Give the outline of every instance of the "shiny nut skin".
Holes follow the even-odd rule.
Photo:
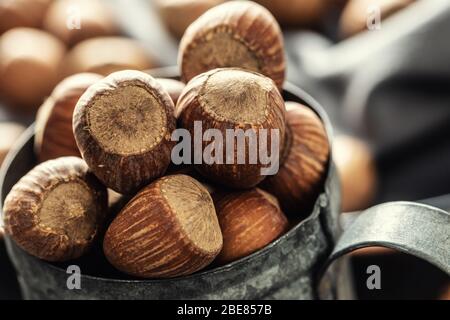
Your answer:
[[[37,28],[41,27],[43,19],[48,8],[48,7],[53,0],[15,0],[11,1],[0,1],[0,35],[9,30],[18,27],[24,27]]]
[[[286,214],[298,217],[303,217],[307,216],[322,188],[327,173],[330,150],[327,134],[321,119],[309,108],[303,105],[293,102],[286,102],[286,119],[287,125],[286,143],[281,165],[277,174],[269,177],[262,183],[261,187],[274,195],[279,199],[281,206]]]
[[[333,153],[333,159],[336,165],[341,182],[342,196],[342,210],[345,212],[367,209],[372,203],[376,195],[378,181],[378,175],[374,155],[368,144],[358,138],[347,135],[339,135],[334,138]]]
[[[124,272],[137,277],[148,278],[169,278],[191,274],[209,265],[221,250],[223,241],[213,202],[207,190],[197,181],[185,175],[173,175],[161,178],[144,188],[130,201],[109,226],[103,244],[105,255],[112,265]]]
[[[368,9],[373,8],[378,8],[382,19],[385,19],[413,3],[416,0],[349,0],[346,5],[342,13],[339,24],[340,24],[340,32],[342,37],[346,38],[367,30],[368,12],[373,14],[375,12]]]
[[[288,225],[288,220],[281,210],[278,202],[276,198],[260,189],[256,188],[246,191],[229,193],[216,200],[216,209],[222,231],[224,241],[223,248],[216,261],[219,264],[225,264],[247,256],[269,244],[287,231]]]
[[[14,28],[4,33],[0,38],[0,94],[3,100],[16,111],[31,113],[36,111],[50,93],[59,80],[58,70],[65,53],[66,48],[62,42],[51,34],[32,28]]]
[[[73,0],[57,0],[52,3],[46,13],[43,23],[44,29],[56,36],[70,47],[84,40],[91,38],[110,36],[117,35],[119,30],[113,14],[108,6],[100,0],[78,0],[74,2]],[[68,13],[73,13],[69,17],[74,19],[68,21]],[[75,20],[79,17],[80,27],[75,24],[79,21]],[[74,17],[75,13],[80,13],[80,16]],[[68,25],[74,28],[67,28]]]
[[[106,76],[114,72],[124,70],[143,70],[157,67],[155,60],[138,41],[128,38],[117,36],[110,36],[106,37],[98,37],[85,40],[78,43],[68,52],[61,63],[60,77],[63,78],[77,73],[88,72],[97,73]]]
[[[41,162],[65,156],[74,156],[81,157],[80,153],[73,134],[72,123],[73,114],[76,104],[83,93],[92,85],[104,77],[97,74],[89,73],[81,73],[69,77],[65,79],[57,85],[51,94],[40,108],[37,115],[35,126],[35,150],[39,160]]]
[[[182,37],[185,31],[193,21],[194,21],[205,12],[209,9],[224,2],[226,0],[156,0],[155,3],[157,7],[159,14],[170,33],[178,39]]]

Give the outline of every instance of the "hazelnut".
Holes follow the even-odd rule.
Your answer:
[[[190,165],[177,165],[171,164],[167,170],[165,175],[176,175],[180,174],[189,176],[194,179],[201,183],[210,194],[214,201],[216,195],[223,192],[221,187],[217,185],[213,185],[202,176]]]
[[[118,34],[118,27],[115,22],[113,14],[110,9],[103,1],[95,0],[59,0],[53,2],[49,8],[44,19],[43,25],[46,30],[56,36],[70,47],[77,43],[90,38],[106,36],[110,36]]]
[[[341,180],[342,194],[342,210],[346,212],[366,209],[371,205],[376,194],[377,184],[377,172],[374,157],[368,145],[364,142],[354,137],[343,135],[335,137],[333,148],[333,158],[335,163]]]
[[[193,145],[194,157],[201,156],[214,144],[215,157],[220,159],[212,164],[205,161],[194,162],[194,167],[204,176],[220,184],[234,188],[250,188],[261,182],[266,176],[262,174],[261,169],[266,166],[261,164],[261,139],[264,134],[262,129],[266,129],[268,133],[267,139],[268,145],[275,146],[277,142],[272,140],[271,129],[279,130],[279,141],[284,141],[285,129],[284,101],[273,81],[266,77],[257,73],[234,68],[223,68],[209,71],[196,77],[189,82],[179,99],[176,110],[176,116],[181,126],[189,131],[192,137],[196,137],[196,124],[201,123],[202,130],[214,129],[219,130],[223,138],[222,153],[218,143],[203,141],[201,155]],[[234,149],[239,143],[236,138],[236,132],[242,128],[242,132],[253,129],[259,142],[254,142],[252,147],[250,139],[246,138],[244,144],[245,150]],[[229,144],[226,138],[230,130],[234,133],[233,145]],[[250,162],[251,156],[256,156],[255,162]],[[235,150],[231,155],[229,150]]]
[[[197,75],[215,68],[226,67],[239,67],[260,73],[274,80],[278,88],[282,88],[285,77],[285,61],[283,39],[279,25],[267,9],[251,1],[228,1],[209,10],[189,26],[181,40],[179,52],[179,64],[181,68],[182,81],[187,82]]]
[[[49,5],[54,0],[10,0],[8,1],[0,1],[0,34],[11,29],[18,27],[24,27],[37,28],[41,26],[44,15]]]
[[[45,32],[34,29],[26,28],[16,28],[10,30],[2,35],[0,39],[0,94],[10,103],[27,111],[35,111],[42,103],[45,97],[48,96],[58,80],[58,67],[63,57],[65,50],[63,43],[53,36]]]
[[[444,288],[443,288],[441,293],[439,297],[439,300],[445,300],[450,301],[450,283],[447,283]]]
[[[221,250],[223,241],[213,202],[208,192],[201,184],[191,177],[183,175],[165,176],[151,184],[138,193],[126,206],[114,220],[108,229],[104,241],[104,251],[107,258],[117,269],[132,275],[145,278],[167,278],[191,274],[209,265]]]
[[[398,253],[398,251],[397,250],[385,247],[365,247],[356,250],[350,253],[351,256],[365,257],[366,256],[377,256],[393,254]]]
[[[173,102],[168,94],[154,78],[144,72],[127,70],[114,73],[93,85],[81,96],[74,111],[73,126],[76,141],[82,155],[89,166],[101,181],[108,187],[122,194],[128,194],[136,191],[164,174],[171,161],[171,151],[173,144],[171,140],[171,135],[176,126]]]
[[[262,183],[261,187],[276,196],[279,200],[284,211],[295,216],[304,216],[308,214],[322,187],[326,175],[330,149],[326,131],[321,120],[310,108],[295,102],[286,102],[286,136],[284,153],[281,157],[281,165],[278,173],[274,176],[270,176]]]
[[[188,26],[200,16],[209,9],[224,2],[226,0],[157,0],[155,3],[161,18],[168,29],[176,38],[181,38]]]
[[[282,235],[288,229],[288,220],[281,210],[277,199],[273,196],[257,188],[251,190],[239,192],[233,192],[221,197],[215,204],[218,217],[223,236],[223,247],[216,261],[219,264],[225,264],[249,255],[267,245]]]
[[[42,163],[33,169],[16,184],[6,198],[4,206],[4,220],[5,232],[22,248],[30,254],[48,261],[63,261],[79,257],[88,250],[97,234],[105,216],[107,208],[107,201],[106,190],[88,170],[87,166],[80,158],[72,157],[67,157]]]
[[[367,21],[369,17],[368,10],[372,7],[380,9],[380,18],[385,19],[406,7],[416,0],[349,0],[342,13],[340,20],[340,30],[341,34],[344,38],[352,36],[367,29]]]
[[[0,165],[2,164],[6,156],[17,140],[20,136],[25,130],[25,127],[20,124],[12,122],[2,122],[0,125]]]
[[[157,81],[162,85],[163,89],[167,91],[172,99],[175,105],[176,105],[179,98],[182,92],[185,87],[185,84],[180,81],[172,79],[161,78],[157,78]]]
[[[141,70],[150,69],[157,66],[153,59],[146,50],[142,47],[140,43],[131,39],[120,37],[100,37],[83,41],[79,43],[70,50],[64,59],[61,65],[61,75],[64,77],[77,73],[88,72],[97,73],[105,76],[117,71],[130,69]]]
[[[35,150],[40,162],[65,156],[74,156],[81,157],[80,153],[73,134],[72,124],[73,112],[76,104],[81,96],[90,86],[103,78],[102,76],[91,73],[80,73],[64,79],[61,83],[56,86],[51,95],[44,103],[39,110],[37,115],[35,127]]]
[[[267,8],[275,17],[280,24],[286,26],[315,26],[320,21],[333,0],[275,0],[277,1],[269,0],[256,0],[256,2]]]

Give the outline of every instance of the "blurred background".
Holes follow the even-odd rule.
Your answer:
[[[343,220],[374,204],[394,200],[422,201],[450,211],[450,133],[450,43],[447,38],[450,31],[450,1],[443,0],[257,0],[271,11],[283,28],[288,66],[288,80],[310,93],[327,111],[335,129],[334,158],[341,176],[343,195]],[[0,0],[0,163],[25,128],[34,122],[38,110],[59,82],[70,75],[82,72],[93,72],[105,75],[121,69],[143,70],[177,65],[178,43],[188,25],[207,10],[226,0]],[[367,299],[449,299],[450,283],[449,277],[427,263],[406,255],[385,249],[369,249],[351,254],[358,298]],[[20,298],[13,270],[1,244],[0,255],[0,299]],[[382,271],[382,290],[369,291],[366,287],[366,267],[372,264],[378,264]]]

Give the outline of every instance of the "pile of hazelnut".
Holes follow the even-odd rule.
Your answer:
[[[61,80],[71,75],[83,72],[94,72],[105,76],[112,72],[124,69],[137,69],[156,68],[158,64],[155,58],[138,42],[123,35],[121,28],[108,1],[96,0],[1,0],[0,5],[0,137],[0,165],[25,128],[24,123],[30,123],[39,107]]]
[[[327,24],[331,23],[336,31],[337,40],[342,40],[367,31],[368,18],[373,18],[378,13],[383,20],[388,18],[412,4],[416,0],[254,0],[268,9],[274,16],[280,25],[286,28],[311,29],[319,30],[326,28]],[[202,14],[211,8],[227,1],[228,0],[153,0],[162,20],[171,34],[177,38],[181,38],[189,25]]]
[[[285,61],[282,35],[278,23],[267,9],[251,1],[229,1],[207,11],[188,27],[181,41],[179,55],[181,80],[157,79],[142,71],[128,70],[111,73],[106,77],[93,73],[76,74],[66,79],[57,86],[41,108],[36,121],[35,148],[40,163],[13,187],[4,204],[4,222],[6,234],[19,246],[30,254],[51,262],[67,261],[82,256],[97,241],[102,241],[105,256],[114,267],[127,274],[142,278],[166,278],[187,275],[203,269],[212,263],[218,267],[254,253],[283,235],[290,227],[308,215],[322,189],[327,170],[330,150],[326,131],[319,117],[308,107],[295,102],[285,102],[281,94],[285,73]],[[215,129],[224,134],[226,129],[278,129],[282,141],[279,172],[271,176],[261,175],[261,163],[250,163],[174,165],[171,157],[175,144],[171,136],[176,127],[193,134],[195,121],[200,121],[204,129]],[[120,199],[125,199],[118,213],[112,209]],[[205,143],[201,152],[208,151]]]

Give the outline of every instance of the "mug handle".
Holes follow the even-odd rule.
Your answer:
[[[351,222],[347,226],[337,242],[323,269],[321,279],[321,285],[326,282],[329,287],[331,281],[322,281],[330,277],[329,269],[339,268],[338,264],[332,264],[338,259],[346,254],[361,248],[377,246],[394,249],[424,260],[435,266],[450,276],[450,214],[443,210],[424,204],[412,202],[390,202],[375,206],[364,211]],[[338,292],[336,286],[333,291]],[[324,297],[319,292],[319,296]]]
[[[427,261],[450,275],[450,214],[443,210],[428,205],[411,202],[391,202],[375,206],[362,212],[348,227],[341,236],[328,260],[327,266],[340,257],[350,252],[364,247],[379,246],[395,249]]]

